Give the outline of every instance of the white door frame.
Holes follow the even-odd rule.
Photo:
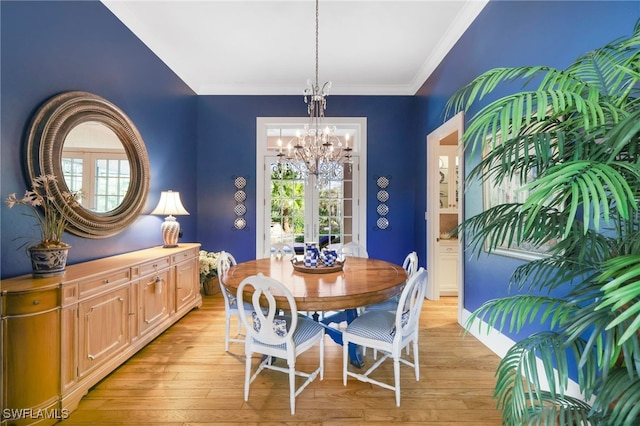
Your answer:
[[[451,134],[458,133],[459,171],[458,190],[459,195],[458,206],[458,224],[464,219],[464,157],[462,147],[462,137],[464,130],[464,113],[460,112],[429,134],[426,141],[427,163],[426,183],[427,193],[427,210],[425,214],[426,223],[426,240],[428,279],[426,298],[438,301],[440,292],[439,284],[436,279],[438,264],[437,260],[438,250],[437,241],[439,237],[439,183],[438,150],[440,141]],[[458,301],[459,313],[463,305],[464,275],[464,261],[463,241],[461,237],[458,241],[459,247],[458,278]]]
[[[308,123],[309,117],[257,117],[256,122],[256,245],[256,258],[261,258],[270,251],[267,242],[267,234],[269,230],[265,228],[264,215],[268,208],[265,204],[265,182],[267,178],[267,172],[264,166],[264,157],[268,155],[267,146],[267,127],[272,126],[289,126],[294,125],[301,128]],[[357,183],[358,205],[358,225],[354,232],[360,245],[366,246],[367,233],[366,226],[367,162],[367,117],[325,117],[324,124],[328,126],[333,125],[352,128],[358,133],[358,137],[354,139],[354,157],[358,157],[359,169],[354,168],[354,172],[359,174]]]

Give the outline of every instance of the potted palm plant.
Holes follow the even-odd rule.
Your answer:
[[[552,242],[548,255],[518,266],[509,280],[510,296],[487,301],[473,313],[466,327],[482,320],[494,329],[520,332],[526,324],[538,324],[540,330],[516,342],[499,364],[494,396],[501,410],[504,424],[593,425],[640,425],[640,239],[640,97],[640,20],[630,37],[621,38],[582,56],[565,69],[537,66],[493,69],[483,74],[454,94],[447,105],[447,114],[465,110],[504,83],[525,82],[522,90],[488,103],[473,116],[462,140],[473,165],[466,180],[499,183],[512,179],[530,193],[526,201],[496,205],[464,221],[458,228],[473,253],[491,252],[499,246],[546,245]],[[566,391],[569,378],[578,382],[582,397],[570,397]]]

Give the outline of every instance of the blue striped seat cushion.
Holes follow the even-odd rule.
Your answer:
[[[313,320],[302,317],[298,317],[298,321],[296,330],[293,337],[293,341],[296,346],[301,344],[316,336],[319,333],[324,330],[323,326]],[[281,349],[285,349],[286,347],[284,343],[279,345],[264,345]],[[290,323],[290,317],[284,317],[288,324]],[[254,338],[254,342],[262,344],[263,343]],[[287,324],[287,329],[289,327]]]
[[[347,327],[346,332],[350,334],[370,339],[373,339],[390,343],[393,341],[393,334],[395,330],[395,313],[381,310],[379,311],[372,311],[366,312],[352,321]]]

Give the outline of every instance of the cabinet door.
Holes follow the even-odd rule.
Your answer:
[[[438,269],[439,273],[440,296],[457,296],[458,292],[458,246],[453,244],[440,243],[440,248],[439,265]]]
[[[194,299],[199,292],[199,265],[197,257],[190,260],[179,263],[176,267],[176,311],[178,312],[191,301]]]
[[[6,409],[31,409],[35,411],[56,408],[60,380],[59,373],[60,358],[59,333],[59,309],[52,309],[45,312],[12,317],[7,317],[2,320],[4,353],[2,359],[2,367],[4,372],[3,383],[4,394],[2,406]],[[22,424],[31,423],[27,418],[9,424]]]
[[[110,360],[115,354],[127,346],[129,342],[128,333],[129,327],[128,323],[129,311],[129,287],[125,286],[100,296],[79,303],[79,376],[82,377],[95,368]]]
[[[141,336],[150,331],[159,323],[168,317],[171,312],[171,306],[170,301],[174,299],[170,295],[171,290],[170,269],[166,269],[154,274],[141,279],[139,285],[140,297],[139,328],[139,332]]]

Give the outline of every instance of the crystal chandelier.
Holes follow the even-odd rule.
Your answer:
[[[333,180],[342,180],[344,165],[352,166],[352,149],[349,145],[349,138],[347,134],[343,142],[336,134],[336,126],[323,126],[326,98],[331,85],[330,81],[324,83],[321,89],[318,80],[318,0],[316,0],[315,29],[315,84],[308,80],[309,87],[304,90],[304,102],[308,105],[309,123],[305,125],[302,131],[298,131],[295,138],[290,141],[284,153],[279,139],[278,161],[297,172],[299,176],[307,182],[310,175],[316,175],[315,185],[320,188]]]

